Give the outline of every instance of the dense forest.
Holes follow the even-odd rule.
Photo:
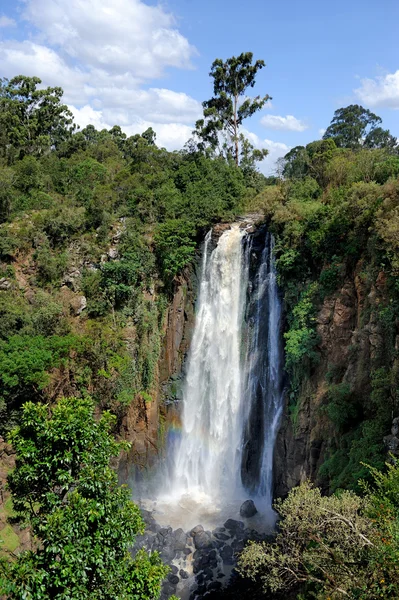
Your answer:
[[[139,553],[133,560],[127,551],[143,524],[138,510],[108,464],[127,444],[113,441],[131,402],[150,404],[158,392],[156,372],[167,305],[183,271],[195,260],[206,231],[217,221],[229,222],[248,211],[259,213],[259,222],[267,222],[276,239],[275,256],[285,312],[285,353],[290,426],[295,432],[305,405],[318,396],[318,413],[327,442],[315,480],[320,489],[307,482],[291,491],[276,507],[281,517],[277,538],[269,544],[250,544],[239,559],[239,571],[252,578],[267,597],[328,598],[397,598],[399,594],[399,468],[383,443],[399,410],[398,384],[399,152],[397,141],[382,125],[378,116],[357,105],[338,110],[322,139],[293,149],[279,162],[278,175],[266,178],[255,167],[266,153],[252,148],[238,127],[266,103],[269,96],[238,102],[264,65],[249,53],[211,66],[216,95],[204,104],[204,118],[197,122],[193,137],[179,153],[159,148],[152,128],[128,138],[118,126],[98,132],[92,125],[79,130],[62,98],[61,88],[41,88],[39,79],[20,76],[0,84],[0,434],[16,451],[16,467],[9,475],[7,493],[13,497],[3,505],[0,588],[7,599],[156,598],[167,569],[156,554]],[[359,338],[329,363],[319,313],[354,280],[359,291]],[[14,523],[31,527],[32,549],[21,553]],[[362,353],[364,331],[375,336],[372,355]],[[227,76],[240,69],[240,87]]]

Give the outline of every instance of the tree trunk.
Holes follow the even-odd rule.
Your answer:
[[[237,95],[235,95],[234,102],[234,120],[235,148],[235,160],[237,168],[239,164],[239,150],[238,135],[237,116],[237,109],[238,99]]]

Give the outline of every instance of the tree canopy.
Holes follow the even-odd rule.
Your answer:
[[[16,467],[8,478],[17,522],[30,526],[38,542],[35,549],[21,553],[16,560],[10,562],[3,560],[1,564],[0,589],[9,599],[43,600],[70,599],[124,600],[151,600],[159,594],[161,581],[168,571],[155,552],[148,556],[143,550],[132,559],[128,551],[133,543],[135,534],[143,531],[143,524],[138,507],[131,500],[128,488],[118,486],[116,474],[108,463],[126,444],[116,442],[110,434],[115,418],[105,411],[98,422],[94,417],[94,405],[90,399],[69,398],[60,400],[51,410],[47,405],[26,403],[18,426],[9,437],[16,452]]]
[[[257,60],[253,64],[253,52],[241,53],[238,57],[233,56],[225,61],[217,59],[212,63],[210,75],[213,79],[213,86],[214,96],[209,100],[203,102],[204,118],[197,121],[195,132],[205,146],[209,146],[213,151],[220,146],[220,136],[224,137],[222,148],[227,157],[233,157],[237,166],[240,161],[240,144],[243,145],[243,157],[247,162],[250,150],[254,160],[262,160],[267,154],[266,150],[254,150],[253,148],[240,132],[243,121],[259,111],[271,97],[267,94],[262,97],[258,95],[254,98],[246,97],[246,91],[254,86],[256,82],[256,75],[265,65],[264,60]]]
[[[26,155],[39,155],[54,146],[56,147],[68,138],[74,129],[72,114],[62,100],[63,90],[59,87],[40,88],[41,80],[37,77],[28,77],[20,75],[9,80],[5,79],[0,81],[0,128],[2,132],[1,149],[3,155],[22,157]]]
[[[378,148],[382,147],[395,148],[397,141],[388,130],[383,130],[380,126],[382,121],[380,117],[370,111],[359,105],[351,105],[335,111],[333,119],[324,134],[323,139],[327,139],[332,138],[335,142],[336,146],[342,148],[350,148],[355,149],[364,146],[371,148]]]

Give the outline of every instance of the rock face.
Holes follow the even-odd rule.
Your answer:
[[[393,419],[391,431],[391,434],[384,438],[384,443],[389,453],[395,457],[399,457],[399,417]]]
[[[371,391],[370,371],[375,367],[377,358],[384,344],[383,332],[377,318],[378,306],[388,297],[385,275],[380,272],[373,283],[366,282],[362,274],[363,266],[361,260],[352,273],[337,292],[325,298],[316,318],[321,360],[308,380],[304,382],[300,391],[299,408],[295,424],[286,412],[277,440],[275,452],[275,496],[285,496],[292,487],[309,478],[323,488],[326,483],[319,475],[319,469],[324,460],[337,433],[322,407],[326,405],[328,386],[325,375],[332,369],[339,374],[339,381],[348,385],[352,395],[369,395]],[[398,450],[396,433],[386,438],[386,445],[395,452]],[[392,368],[399,368],[397,361]]]
[[[132,444],[132,449],[128,455],[124,455],[120,458],[118,468],[120,481],[126,481],[131,478],[141,478],[142,471],[153,466],[158,460],[163,447],[163,441],[160,425],[162,421],[164,431],[168,426],[169,422],[177,421],[181,418],[176,407],[181,398],[182,369],[189,348],[194,322],[194,310],[196,287],[196,268],[185,269],[181,276],[175,281],[173,298],[167,309],[164,321],[160,358],[158,363],[155,384],[158,391],[153,401],[149,403],[139,396],[130,405],[122,423],[121,430],[122,436]]]
[[[241,505],[240,510],[240,515],[245,518],[250,518],[252,517],[258,512],[253,500],[247,500]]]

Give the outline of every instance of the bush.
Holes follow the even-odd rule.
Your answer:
[[[180,271],[191,262],[195,254],[196,243],[195,242],[195,229],[193,224],[183,219],[175,219],[173,220],[168,220],[163,224],[158,226],[154,239],[155,249],[160,265],[162,274],[169,282]]]
[[[363,600],[373,600],[380,597],[393,600],[399,596],[399,572],[397,568],[399,556],[399,465],[389,466],[386,472],[372,471],[375,489],[367,488],[366,499],[345,490],[338,495],[323,496],[319,489],[306,482],[291,490],[286,500],[277,502],[275,507],[280,516],[279,531],[274,541],[270,543],[252,543],[244,549],[237,563],[241,574],[259,582],[266,594],[278,592],[285,597],[292,591],[299,597],[311,597],[321,600],[348,597]]]

